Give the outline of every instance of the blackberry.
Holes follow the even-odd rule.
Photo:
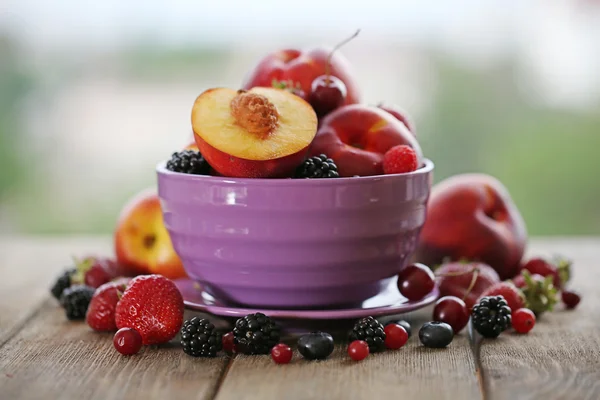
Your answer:
[[[362,340],[368,343],[370,353],[379,352],[385,350],[385,340],[386,336],[384,330],[384,326],[373,317],[369,316],[361,319],[355,324],[349,335],[349,342],[352,342],[356,340]]]
[[[340,176],[337,170],[337,166],[333,160],[324,154],[311,157],[306,160],[296,169],[295,178],[336,178]]]
[[[183,351],[187,354],[194,357],[215,357],[222,348],[222,335],[217,331],[212,323],[206,319],[194,317],[185,321],[181,329],[181,343],[183,347]]]
[[[202,175],[209,175],[210,171],[210,166],[199,151],[185,150],[183,151],[173,153],[170,160],[166,163],[166,168],[171,171],[189,174]]]
[[[57,278],[50,290],[52,296],[59,300],[62,294],[65,289],[71,286],[71,277],[76,273],[76,269],[72,268],[62,272]]]
[[[233,329],[234,337],[234,341],[241,353],[250,354],[268,354],[273,347],[280,341],[280,328],[267,316],[261,313],[255,313],[246,316],[237,320]]]
[[[60,299],[61,304],[65,309],[66,317],[70,320],[81,320],[85,318],[88,306],[93,296],[95,289],[85,285],[81,285],[74,285],[64,290]]]
[[[487,338],[496,338],[511,325],[511,310],[503,296],[488,296],[482,298],[472,309],[471,317],[473,326],[481,335]]]

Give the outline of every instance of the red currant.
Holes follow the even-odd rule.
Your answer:
[[[336,77],[331,75],[323,75],[314,79],[311,86],[310,103],[319,117],[324,116],[341,106],[345,101],[347,94],[347,88],[343,81]]]
[[[224,351],[230,353],[235,353],[237,349],[236,350],[236,346],[234,342],[234,336],[233,332],[228,332],[222,336],[222,346]]]
[[[561,294],[562,300],[566,307],[566,308],[570,309],[574,309],[579,303],[581,299],[580,295],[574,291],[570,291],[564,290]]]
[[[369,354],[369,346],[365,341],[361,340],[355,340],[350,343],[348,347],[347,352],[350,358],[355,361],[360,361],[366,358]]]
[[[414,301],[422,299],[434,289],[435,283],[435,277],[432,271],[426,266],[420,263],[416,263],[407,266],[401,271],[398,277],[398,288],[401,294],[409,300]]]
[[[464,301],[457,297],[453,296],[445,296],[437,300],[434,307],[433,314],[433,320],[435,321],[444,322],[448,324],[452,327],[454,334],[459,333],[468,323],[470,315],[467,307]]]
[[[408,334],[404,327],[398,324],[392,323],[386,325],[384,329],[385,336],[385,346],[390,349],[398,349],[404,346],[408,340]]]
[[[117,351],[124,355],[132,355],[138,353],[142,346],[142,338],[138,331],[134,329],[130,328],[121,328],[115,333],[113,340],[113,344]]]
[[[521,308],[512,313],[512,325],[515,331],[523,334],[527,333],[534,327],[536,320],[535,314],[529,309],[525,308]]]
[[[275,363],[280,364],[286,364],[290,362],[292,358],[293,354],[292,349],[287,345],[283,343],[279,343],[271,349],[270,353],[272,358]]]

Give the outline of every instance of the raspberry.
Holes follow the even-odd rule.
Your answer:
[[[385,174],[397,174],[415,171],[418,167],[418,162],[416,152],[410,146],[404,145],[397,145],[388,150],[384,155],[383,164],[383,169]]]

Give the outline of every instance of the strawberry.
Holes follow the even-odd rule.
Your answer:
[[[504,281],[495,284],[487,289],[482,293],[481,297],[490,296],[503,296],[511,310],[515,311],[521,308],[525,307],[525,297],[522,291],[518,288],[510,281]]]
[[[454,296],[464,300],[469,310],[473,307],[482,293],[491,286],[500,281],[498,274],[493,268],[486,264],[480,263],[449,262],[441,265],[434,273],[438,278],[440,296]]]
[[[139,276],[131,280],[116,308],[116,325],[118,329],[126,327],[135,329],[141,334],[143,345],[161,344],[169,341],[177,335],[183,323],[184,305],[182,295],[172,281],[161,275],[154,274]]]
[[[524,276],[521,274],[518,275],[511,279],[512,283],[518,288],[521,289],[526,286],[526,284]]]
[[[531,274],[537,274],[543,276],[543,277],[552,276],[554,285],[557,289],[561,289],[566,284],[570,278],[570,270],[571,262],[562,258],[557,258],[553,263],[543,258],[537,257],[529,260],[523,265],[522,270],[526,270]]]
[[[106,283],[96,289],[87,310],[86,317],[87,324],[93,329],[97,331],[116,331],[115,312],[117,304],[125,290],[130,279],[128,278],[122,278],[115,281]]]
[[[76,283],[84,284],[91,287],[96,288],[116,278],[121,275],[121,269],[115,260],[106,257],[88,256],[82,259],[75,259],[76,271],[72,279]]]

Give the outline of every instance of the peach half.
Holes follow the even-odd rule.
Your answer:
[[[316,134],[318,122],[313,108],[303,99],[285,90],[276,88],[256,87],[248,91],[225,88],[215,88],[207,90],[196,99],[192,111],[192,124],[196,143],[200,151],[213,169],[223,176],[247,178],[279,178],[291,176],[298,165],[302,162],[308,151],[309,146]]]

